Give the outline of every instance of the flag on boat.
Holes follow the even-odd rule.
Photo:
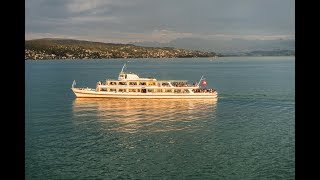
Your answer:
[[[204,78],[202,81],[202,85],[205,86],[207,86],[206,80]]]
[[[198,83],[197,84],[199,87],[200,85],[200,83],[204,86],[206,87],[207,84],[205,79],[203,75],[202,75]]]

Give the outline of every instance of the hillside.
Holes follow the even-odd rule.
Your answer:
[[[217,39],[187,38],[177,38],[167,43],[151,42],[133,42],[132,44],[139,46],[158,47],[172,47],[193,50],[207,51],[211,52],[212,51],[222,55],[229,54],[238,54],[240,55],[247,52],[262,51],[269,51],[267,52],[276,51],[288,51],[295,52],[295,39],[280,39],[268,40],[250,39],[252,40],[235,38],[231,39],[215,38]]]
[[[106,43],[86,41],[69,39],[50,39],[25,40],[25,59],[41,59],[45,60],[50,59],[98,59],[121,58],[164,58],[187,57],[212,57],[217,55],[212,52],[206,52],[194,50],[177,49],[170,47],[146,47],[138,46],[130,44],[120,44]]]

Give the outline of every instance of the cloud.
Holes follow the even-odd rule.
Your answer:
[[[147,40],[152,41],[167,42],[176,38],[193,37],[207,38],[211,39],[218,38],[232,39],[233,38],[256,39],[294,38],[295,31],[294,12],[294,0],[254,0],[244,0],[240,1],[226,0],[201,0],[197,1],[187,0],[92,0],[26,0],[26,38],[32,37],[49,35],[64,35],[68,37],[96,39],[124,42],[132,42],[132,40],[143,41]]]
[[[102,10],[106,11],[111,9],[111,7],[123,7],[130,6],[140,1],[141,0],[132,0],[128,1],[122,0],[70,0],[72,1],[67,1],[65,5],[68,8],[66,9],[72,13],[91,12],[95,13],[97,9],[98,10]]]
[[[79,12],[88,11],[96,8],[102,5],[102,6],[108,4],[108,1],[98,0],[73,0],[67,4],[66,5],[67,9],[71,12]]]
[[[73,39],[78,38],[75,36],[71,36],[63,34],[59,34],[43,33],[27,33],[25,34],[26,36],[26,40],[36,39],[47,38],[58,38]]]
[[[213,34],[211,35],[207,35],[208,39],[214,39],[231,40],[235,39],[252,40],[269,40],[286,39],[295,39],[295,36],[293,35],[280,35],[282,34],[276,35],[262,35],[264,34],[256,35],[244,35],[226,34]],[[203,35],[202,37],[204,37]]]

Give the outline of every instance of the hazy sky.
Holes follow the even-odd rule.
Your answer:
[[[26,39],[32,39],[48,37],[69,38],[107,42],[118,42],[123,43],[141,41],[150,41],[167,42],[173,39],[188,37],[196,37],[208,39],[222,38],[223,39],[238,38],[245,39],[294,39],[295,35],[295,7],[294,0],[26,0],[26,14],[25,31]]]

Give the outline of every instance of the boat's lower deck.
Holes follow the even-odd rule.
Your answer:
[[[217,98],[217,93],[216,91],[211,93],[208,92],[202,93],[154,93],[146,92],[148,93],[144,93],[138,92],[140,93],[132,92],[106,92],[100,91],[98,92],[93,89],[72,88],[73,91],[77,97],[82,97],[89,98],[87,97],[99,98],[147,98],[152,99],[150,98],[163,99],[208,99]]]

